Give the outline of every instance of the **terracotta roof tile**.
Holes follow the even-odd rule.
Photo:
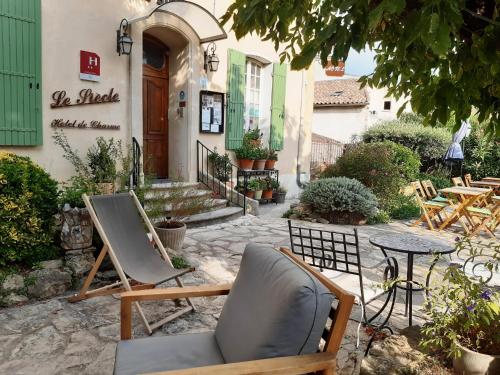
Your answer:
[[[314,106],[363,106],[368,104],[368,97],[365,89],[360,89],[360,83],[355,79],[334,79],[336,80],[317,81],[315,82],[314,95]]]

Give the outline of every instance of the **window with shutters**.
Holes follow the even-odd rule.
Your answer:
[[[262,69],[261,65],[251,60],[247,60],[246,81],[245,120],[245,130],[256,128],[260,126],[261,110],[262,105],[261,103],[262,95],[261,86],[261,75]]]
[[[25,146],[42,144],[41,90],[41,53],[40,0],[27,0],[5,1],[1,0],[0,5],[0,145]]]

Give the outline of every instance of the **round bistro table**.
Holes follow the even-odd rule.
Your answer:
[[[412,326],[412,295],[413,291],[420,291],[424,288],[414,288],[413,272],[414,258],[415,255],[428,255],[449,254],[454,252],[455,248],[441,241],[430,239],[412,234],[381,234],[370,237],[369,241],[371,244],[380,248],[387,258],[386,251],[390,251],[407,254],[407,271],[406,286],[397,285],[397,287],[406,291],[405,312],[405,316],[409,316],[409,326]],[[436,260],[430,266],[430,272],[434,267]]]

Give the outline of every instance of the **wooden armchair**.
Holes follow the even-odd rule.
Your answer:
[[[214,375],[235,374],[300,374],[315,373],[327,375],[335,374],[336,358],[349,318],[355,297],[292,254],[287,248],[277,250],[261,245],[249,244],[246,248],[238,275],[233,285],[212,285],[124,292],[121,299],[121,341],[117,348],[114,375],[141,373],[177,375],[200,374]],[[140,301],[187,298],[224,295],[229,294],[214,332],[135,339],[131,340],[131,325],[132,305]],[[196,349],[203,340],[211,343],[206,347],[208,351],[220,351],[220,359],[217,353],[207,356],[203,347]],[[335,309],[332,305],[334,297],[338,302]],[[196,351],[195,356],[185,351]]]

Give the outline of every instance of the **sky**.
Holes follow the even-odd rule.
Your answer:
[[[345,67],[345,74],[359,76],[372,73],[375,67],[375,63],[374,59],[375,53],[371,50],[367,49],[359,53],[353,50],[351,50],[346,60]]]

